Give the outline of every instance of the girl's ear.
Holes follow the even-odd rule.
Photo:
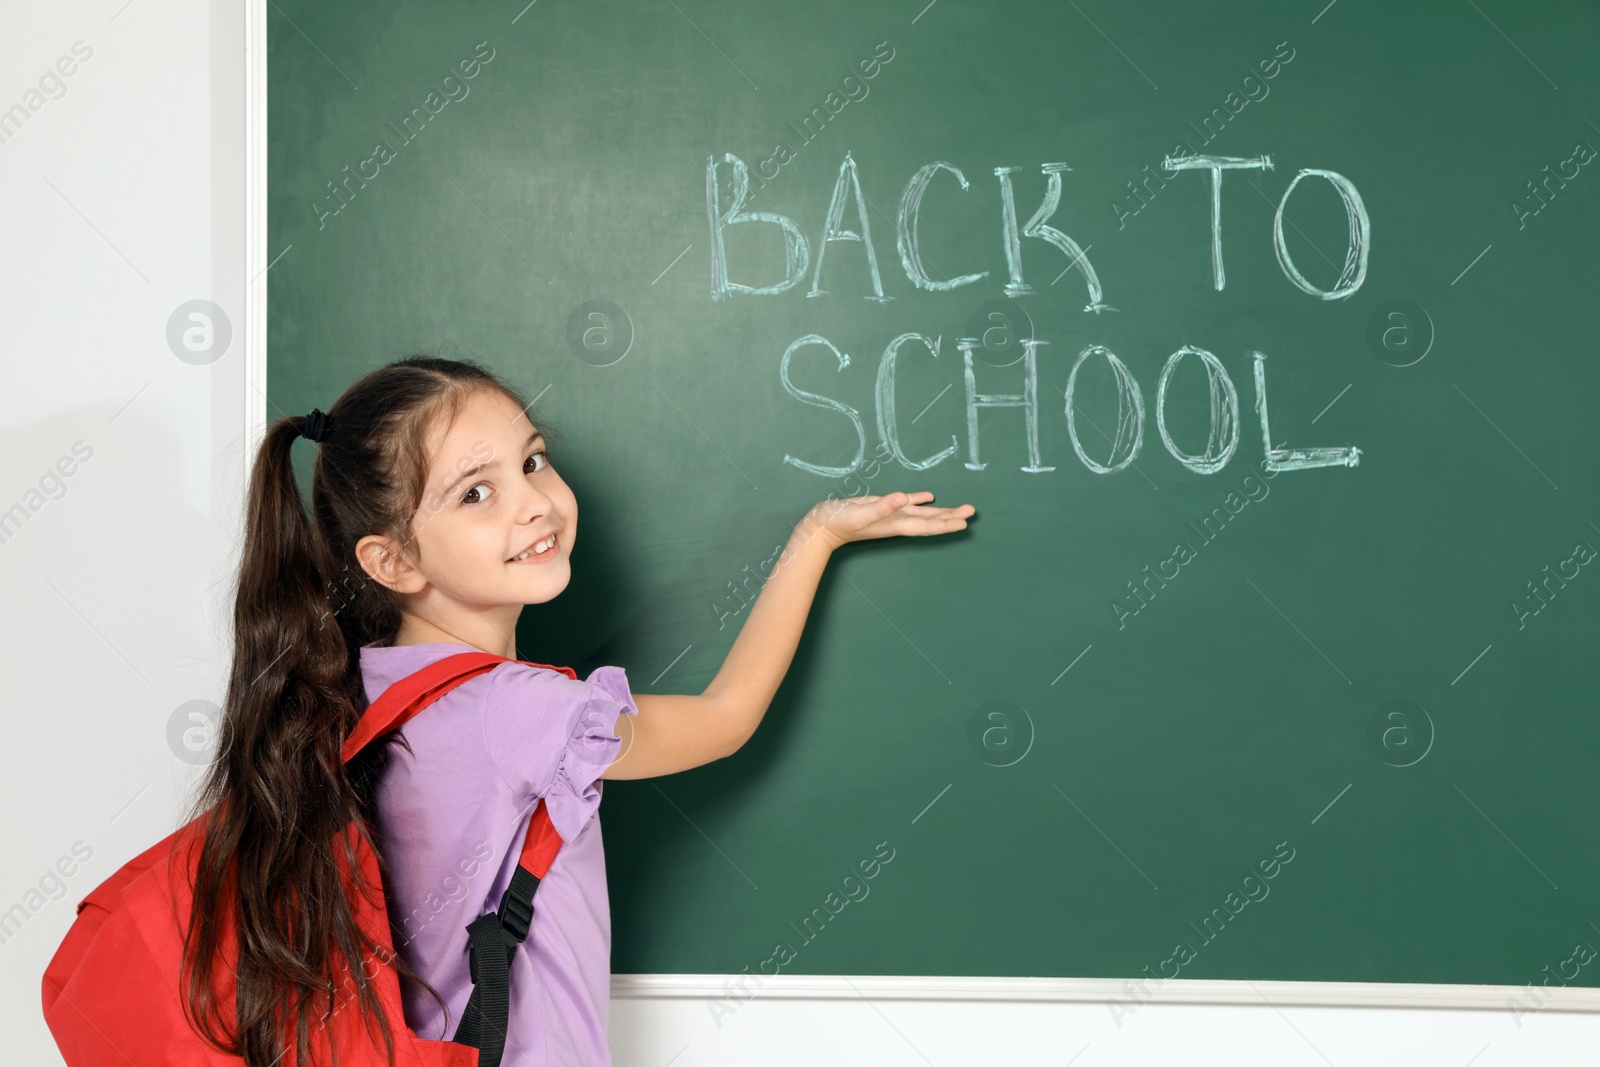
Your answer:
[[[420,591],[426,583],[421,573],[407,560],[397,544],[390,538],[384,535],[369,535],[359,540],[355,548],[357,558],[363,569],[371,578],[397,593],[408,594]]]

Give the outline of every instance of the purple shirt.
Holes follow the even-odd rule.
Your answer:
[[[598,667],[582,682],[556,671],[509,661],[456,687],[400,728],[413,754],[394,744],[378,790],[378,822],[391,879],[388,902],[396,949],[438,992],[449,1007],[448,1022],[434,999],[414,982],[402,982],[405,1022],[423,1038],[446,1039],[454,1035],[471,992],[466,925],[496,909],[514,871],[536,798],[543,796],[563,844],[534,897],[535,912],[527,940],[518,948],[510,968],[510,1013],[505,1063],[531,1066],[609,1067],[610,913],[599,815],[604,771],[620,752],[621,739],[612,735],[618,713],[637,714],[624,670],[613,666]],[[395,681],[443,657],[476,650],[460,644],[430,643],[392,647],[364,646],[360,651],[362,678],[369,702]]]

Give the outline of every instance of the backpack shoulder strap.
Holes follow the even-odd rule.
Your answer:
[[[479,1067],[501,1067],[509,1023],[509,968],[516,951],[526,937],[533,919],[535,893],[562,843],[551,822],[544,799],[540,798],[528,827],[518,865],[496,911],[480,916],[467,926],[469,937],[469,972],[474,987],[452,1041],[479,1049]]]
[[[563,843],[552,823],[543,797],[539,799],[525,835],[518,865],[496,911],[479,917],[469,927],[469,966],[474,988],[452,1042],[479,1049],[479,1067],[500,1067],[509,1023],[509,966],[518,946],[525,940],[532,921],[534,895]],[[510,660],[487,652],[473,651],[447,656],[391,684],[366,710],[344,745],[342,757],[347,762],[373,741],[400,727],[453,688]],[[573,681],[577,673],[570,667],[515,661],[562,672]]]
[[[392,683],[366,710],[344,744],[342,756],[346,763],[375,739],[401,726],[456,686],[503,663],[513,662],[560,671],[570,679],[577,680],[573,668],[525,661],[514,661],[487,652],[473,651],[444,657]]]
[[[456,686],[508,660],[486,652],[465,652],[442,658],[392,683],[367,709],[343,746],[342,758],[348,762],[373,740],[399,727]]]
[[[529,932],[534,912],[534,895],[563,843],[552,822],[544,798],[539,798],[527,829],[517,867],[496,911],[482,916],[468,926],[470,975],[474,987],[452,1041],[479,1049],[479,1067],[501,1067],[509,1024],[509,968],[516,951]],[[576,675],[570,668],[556,667],[573,679]]]

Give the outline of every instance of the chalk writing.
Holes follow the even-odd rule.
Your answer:
[[[1183,467],[1202,475],[1216,474],[1229,464],[1242,437],[1237,389],[1222,362],[1211,352],[1186,344],[1169,356],[1158,379],[1156,419],[1163,446]],[[1090,345],[1079,354],[1068,380],[1063,409],[1073,450],[1087,469],[1098,474],[1114,474],[1128,467],[1140,451],[1145,422],[1145,404],[1141,389],[1124,363],[1104,345]],[[1049,342],[1035,338],[1022,339],[1020,393],[978,392],[973,353],[982,347],[979,338],[960,338],[956,347],[962,353],[967,443],[966,469],[983,472],[989,465],[980,456],[979,412],[984,409],[1022,408],[1028,462],[1019,468],[1026,473],[1046,473],[1057,469],[1044,463],[1039,439],[1038,350]],[[1107,361],[1117,382],[1117,432],[1109,460],[1103,463],[1089,457],[1078,436],[1075,396],[1077,375],[1090,356]],[[806,471],[828,477],[843,477],[861,468],[867,445],[866,425],[857,409],[844,401],[798,388],[791,379],[790,365],[799,349],[818,344],[832,353],[839,372],[851,366],[850,356],[820,334],[809,334],[790,344],[779,362],[779,378],[785,390],[803,403],[835,412],[849,420],[858,441],[854,457],[844,465],[818,464],[786,453],[782,460]],[[912,340],[938,358],[941,338],[910,331],[893,338],[881,357],[876,380],[876,424],[881,444],[904,468],[922,471],[944,462],[958,451],[959,439],[952,433],[951,446],[918,461],[906,456],[900,445],[894,391],[898,354]],[[1210,423],[1204,452],[1187,454],[1174,441],[1167,425],[1169,383],[1185,356],[1199,358],[1207,373]],[[1362,450],[1356,447],[1274,448],[1271,444],[1264,353],[1252,352],[1256,408],[1259,418],[1264,455],[1263,469],[1275,472],[1358,465]]]
[[[1364,283],[1370,247],[1370,220],[1355,184],[1334,170],[1300,169],[1281,197],[1274,218],[1274,250],[1281,269],[1294,286],[1323,300],[1345,299]],[[706,157],[706,198],[710,236],[711,298],[718,302],[732,295],[775,296],[797,285],[810,267],[810,246],[800,225],[791,216],[775,212],[747,210],[750,195],[748,166],[739,156]],[[1007,271],[1002,291],[1012,298],[1036,293],[1026,278],[1023,238],[1037,239],[1057,249],[1066,260],[1063,269],[1077,272],[1087,294],[1086,313],[1116,310],[1105,302],[1104,286],[1084,246],[1066,232],[1050,224],[1062,202],[1062,174],[1072,169],[1065,161],[1040,164],[1047,185],[1042,200],[1027,222],[1019,224],[1012,176],[1024,168],[998,165],[992,169],[998,183],[1001,237]],[[1298,185],[1309,177],[1331,183],[1343,202],[1349,221],[1349,240],[1344,267],[1332,289],[1321,289],[1307,279],[1293,262],[1283,234],[1283,212]],[[829,295],[821,286],[821,260],[829,242],[846,241],[862,245],[873,290],[864,297],[879,302],[887,300],[870,229],[859,164],[848,150],[844,155],[826,210],[817,265],[808,297]],[[964,193],[971,188],[964,172],[942,159],[919,167],[901,194],[897,224],[899,261],[912,286],[929,291],[950,291],[988,278],[989,270],[937,282],[930,276],[920,250],[922,200],[930,182],[941,170],[950,172]],[[755,222],[778,226],[785,242],[784,278],[766,285],[749,285],[731,280],[725,238],[726,228]],[[1211,174],[1212,270],[1215,289],[1224,289],[1221,212],[1223,171],[1234,169],[1272,170],[1270,156],[1238,157],[1177,153],[1164,158],[1162,168],[1172,175],[1188,170],[1207,171]],[[861,231],[840,229],[845,208],[852,200]],[[724,207],[720,170],[728,166],[731,203]]]

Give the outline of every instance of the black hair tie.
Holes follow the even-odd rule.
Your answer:
[[[329,416],[315,407],[308,415],[304,416],[299,431],[302,436],[314,442],[322,442],[330,423]]]

